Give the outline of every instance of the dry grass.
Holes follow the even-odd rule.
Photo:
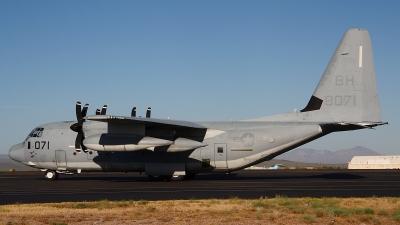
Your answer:
[[[257,200],[250,200],[237,198],[223,199],[199,200],[194,199],[170,201],[110,201],[106,200],[94,202],[57,203],[39,204],[17,204],[0,206],[0,224],[8,225],[15,224],[51,224],[55,225],[78,224],[208,224],[400,224],[400,198],[296,198],[278,196],[274,198],[261,198]]]

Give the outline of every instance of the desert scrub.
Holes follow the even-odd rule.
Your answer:
[[[56,223],[75,224],[79,223],[86,224],[181,224],[264,224],[272,223],[281,224],[383,224],[400,224],[400,202],[395,198],[327,198],[291,198],[284,196],[277,196],[277,198],[243,199],[233,197],[226,199],[211,199],[207,200],[195,199],[171,201],[153,201],[143,200],[135,201],[131,200],[115,201],[106,200],[91,202],[79,202],[32,204],[16,204],[0,206],[0,225],[11,224],[26,224],[28,220],[30,224],[52,224]]]
[[[373,208],[367,207],[365,208],[364,209],[364,213],[367,214],[374,214],[375,212],[375,210]]]
[[[378,215],[385,216],[389,215],[389,212],[387,210],[383,209],[379,211],[378,210]]]
[[[396,221],[400,221],[400,210],[395,210],[392,215],[393,219]]]
[[[291,213],[300,214],[304,214],[306,212],[306,208],[301,206],[289,206],[291,207],[287,207],[293,212]]]
[[[304,215],[302,216],[301,217],[301,218],[304,222],[308,223],[312,223],[316,221],[316,218],[314,216],[310,215]]]
[[[234,197],[230,197],[229,200],[231,203],[241,204],[245,202],[245,201],[237,196],[232,196]]]
[[[252,205],[253,207],[258,208],[268,208],[269,204],[267,202],[257,201],[255,202],[253,202]]]
[[[146,200],[141,200],[137,202],[139,203],[137,204],[142,205],[146,205],[150,202]]]
[[[352,210],[348,209],[350,208],[343,207],[339,207],[341,208],[334,208],[330,211],[331,215],[331,216],[338,217],[343,217],[348,216],[352,214]]]
[[[315,212],[316,216],[319,217],[323,217],[327,214],[326,213],[323,209],[316,209]]]

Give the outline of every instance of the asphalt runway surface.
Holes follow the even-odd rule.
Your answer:
[[[370,197],[374,196],[381,197],[387,196],[394,197],[400,197],[400,170],[247,170],[226,174],[198,174],[194,180],[169,182],[152,182],[148,180],[147,176],[136,173],[84,173],[77,175],[61,175],[57,181],[46,181],[42,172],[16,172],[12,173],[4,172],[0,173],[0,204],[57,202],[78,201],[113,200],[165,200],[226,198],[235,197],[254,199],[263,197],[274,197],[278,195],[292,197]]]

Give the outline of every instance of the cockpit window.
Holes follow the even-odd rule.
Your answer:
[[[39,128],[41,127],[37,128],[36,128],[33,130],[32,131],[28,136],[29,137],[41,137],[43,133],[44,128]]]

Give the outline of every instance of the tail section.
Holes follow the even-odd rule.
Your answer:
[[[331,116],[335,122],[381,122],[380,108],[375,75],[372,47],[368,31],[364,29],[353,28],[346,31],[342,38],[323,75],[308,104],[301,112],[313,111],[316,113],[321,113]]]

